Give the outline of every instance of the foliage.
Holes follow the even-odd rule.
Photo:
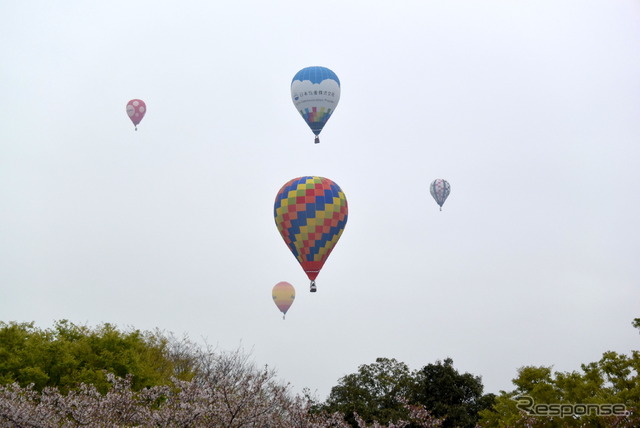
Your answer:
[[[257,368],[243,352],[218,353],[207,347],[203,349],[185,339],[179,341],[158,333],[142,333],[137,330],[121,332],[108,323],[94,329],[60,321],[50,330],[37,330],[32,323],[0,323],[0,426],[45,428],[54,427],[146,427],[169,426],[199,427],[338,428],[394,428],[471,427],[525,427],[640,427],[640,351],[632,351],[630,356],[606,351],[599,361],[581,365],[581,371],[554,372],[551,367],[526,366],[519,368],[513,391],[484,395],[480,377],[456,371],[450,358],[430,364],[414,372],[396,359],[379,358],[372,364],[359,366],[358,372],[342,377],[325,403],[320,404],[308,395],[292,395],[288,386],[277,382],[274,371],[267,367]],[[629,411],[626,415],[600,416],[535,416],[522,411],[522,396],[538,404],[621,404]],[[632,325],[640,330],[640,318],[635,318]]]
[[[382,423],[407,418],[408,412],[397,397],[409,397],[412,386],[412,380],[410,370],[405,364],[393,359],[377,358],[375,363],[360,366],[357,373],[347,375],[340,379],[339,385],[333,387],[323,409],[332,412],[339,412],[345,415],[346,419],[352,426],[356,426],[355,413],[364,421],[369,422],[377,421]]]
[[[443,363],[439,361],[434,364],[428,364],[415,374],[414,401],[423,405],[435,416],[445,418],[443,427],[474,427],[478,419],[478,412],[493,405],[494,394],[483,395],[483,386],[480,377],[467,373],[461,374],[454,368],[452,359],[446,358]]]
[[[553,372],[551,367],[524,366],[518,370],[518,376],[513,380],[516,390],[509,392],[501,391],[492,409],[480,411],[481,418],[479,425],[483,427],[603,427],[640,427],[640,361],[640,351],[634,351],[628,356],[609,351],[604,353],[599,361],[581,365],[581,371],[565,372]],[[515,399],[524,395],[529,396],[537,404],[602,404],[606,405],[623,404],[630,413],[626,416],[596,416],[592,410],[587,416],[532,416],[517,408]],[[640,319],[636,318],[633,323],[633,327],[640,328]]]
[[[41,391],[46,387],[57,387],[62,393],[73,389],[80,383],[92,384],[100,393],[106,393],[111,386],[106,377],[107,371],[123,378],[131,374],[132,389],[136,390],[155,385],[168,384],[172,376],[186,380],[193,376],[194,362],[180,349],[181,342],[170,339],[158,333],[142,333],[138,330],[120,331],[110,324],[104,324],[94,329],[84,326],[79,326],[64,320],[56,323],[53,329],[41,330],[34,327],[33,323],[0,323],[0,385],[15,383],[24,386],[31,384],[34,391]]]
[[[152,427],[220,427],[232,428],[251,427],[280,428],[350,428],[339,413],[310,412],[313,402],[309,397],[291,396],[287,386],[277,382],[273,371],[266,367],[259,369],[240,351],[229,353],[215,353],[208,349],[191,348],[197,361],[198,369],[193,379],[188,381],[174,378],[171,385],[158,385],[134,391],[131,375],[123,378],[109,374],[106,379],[113,385],[105,395],[89,384],[83,384],[63,395],[56,387],[44,387],[40,393],[31,386],[23,387],[16,383],[0,387],[0,426],[47,428],[59,427],[72,428],[87,426],[98,428],[134,426],[143,428]],[[368,425],[360,417],[356,426],[360,428],[401,428],[409,425],[427,428],[439,427],[440,422],[419,406],[408,406],[408,420],[386,425]]]
[[[322,408],[330,412],[340,412],[351,425],[355,427],[359,420],[370,423],[376,421],[387,423],[405,420],[409,412],[407,404],[419,405],[430,412],[434,417],[443,419],[442,427],[475,427],[478,411],[491,406],[493,402],[493,395],[482,396],[483,387],[480,378],[467,373],[461,375],[453,367],[453,361],[447,358],[444,363],[430,364],[415,372],[411,372],[405,364],[394,359],[378,358],[375,363],[360,366],[357,373],[347,375],[340,379],[339,385],[333,387],[327,401]]]

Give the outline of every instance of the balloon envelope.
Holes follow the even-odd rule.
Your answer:
[[[127,103],[126,110],[127,114],[137,129],[137,126],[143,118],[146,112],[146,105],[143,100],[137,99],[132,99]]]
[[[291,85],[291,94],[292,100],[296,108],[316,136],[316,143],[319,142],[318,136],[333,113],[337,105],[340,98],[340,82],[336,74],[331,70],[327,68],[318,66],[303,68],[294,76]]]
[[[272,291],[272,295],[274,302],[278,308],[283,314],[283,319],[287,312],[291,306],[295,298],[295,290],[293,286],[289,283],[284,281],[278,283],[273,287]]]
[[[436,179],[431,183],[430,188],[430,192],[433,197],[439,205],[441,210],[443,205],[450,193],[450,184],[446,180],[440,179]]]
[[[276,197],[274,208],[274,216],[277,227],[286,244],[300,264],[310,280],[314,281],[344,230],[348,216],[348,209],[346,197],[338,185],[329,179],[315,176],[304,176],[289,181],[280,189]]]

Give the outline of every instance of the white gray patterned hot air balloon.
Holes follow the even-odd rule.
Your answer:
[[[440,207],[440,211],[442,210],[442,206],[446,200],[450,193],[450,189],[451,189],[450,185],[446,180],[442,179],[437,179],[432,182],[430,186],[430,190],[431,194]]]

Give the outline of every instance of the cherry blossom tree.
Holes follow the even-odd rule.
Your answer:
[[[54,387],[46,387],[39,392],[32,384],[24,387],[16,383],[0,386],[0,427],[37,428],[66,428],[87,427],[104,428],[127,427],[155,427],[294,428],[350,428],[341,414],[313,411],[314,401],[307,395],[295,395],[291,393],[289,385],[278,382],[275,371],[266,366],[259,369],[242,350],[228,353],[217,353],[207,348],[192,355],[196,368],[196,376],[190,380],[173,379],[171,385],[158,385],[138,390],[133,389],[133,376],[119,377],[107,372],[106,377],[112,387],[104,394],[93,385],[83,383],[65,393]],[[361,418],[358,422],[360,428],[384,428],[417,427],[438,427],[442,423],[420,407],[408,406],[410,416],[407,421],[399,421],[385,425],[377,424],[367,425]]]

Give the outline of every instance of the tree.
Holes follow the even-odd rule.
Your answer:
[[[287,385],[278,381],[273,370],[267,367],[259,368],[241,351],[218,353],[208,348],[187,347],[198,367],[192,380],[179,380],[174,378],[170,385],[158,385],[138,390],[133,389],[132,376],[119,377],[109,373],[106,377],[111,386],[106,393],[102,393],[90,384],[83,384],[63,395],[57,387],[46,387],[37,392],[32,385],[23,387],[16,383],[0,387],[0,426],[43,428],[76,428],[88,426],[98,428],[134,426],[142,428],[160,427],[263,428],[349,428],[341,414],[311,411],[313,401],[307,396],[292,396]],[[374,423],[369,425],[356,415],[357,428],[401,428],[409,426],[432,428],[440,427],[440,421],[430,416],[422,406],[407,406],[408,419],[385,425]]]
[[[491,407],[494,398],[493,394],[482,396],[483,387],[480,378],[467,373],[461,374],[453,368],[453,360],[447,359],[442,363],[430,364],[415,372],[411,372],[405,364],[392,359],[378,358],[375,363],[360,366],[357,373],[347,375],[339,380],[339,385],[333,387],[329,397],[323,408],[331,412],[340,411],[352,426],[357,427],[358,417],[366,423],[378,422],[389,423],[407,419],[409,414],[407,405],[417,405],[429,412],[433,417],[442,419],[444,427],[474,427],[477,420],[479,410]]]
[[[478,419],[478,412],[491,406],[494,398],[493,393],[483,397],[483,386],[480,377],[468,373],[460,374],[453,366],[453,359],[447,358],[442,362],[438,361],[434,364],[428,364],[415,374],[415,383],[413,395],[413,401],[422,404],[436,417],[444,418],[443,427],[474,427]]]
[[[516,387],[512,392],[501,391],[492,408],[481,411],[479,425],[483,427],[523,427],[527,426],[554,427],[635,427],[640,426],[640,357],[640,351],[634,351],[628,356],[609,351],[604,353],[599,361],[581,365],[581,371],[563,372],[553,372],[551,367],[542,367],[529,366],[518,368],[518,376],[512,381]],[[543,406],[535,413],[544,413],[549,409],[549,405],[565,405],[571,416],[545,415],[531,415],[531,406],[525,406],[525,411],[517,407],[523,400]],[[630,413],[624,416],[621,411],[606,415],[596,414],[603,408],[595,405],[601,405],[610,410],[613,405],[623,406]],[[575,409],[585,410],[583,405],[591,405],[590,410],[583,415],[574,413]],[[636,318],[631,325],[640,329],[640,319]],[[576,408],[572,405],[581,405]]]
[[[173,376],[182,379],[189,379],[194,376],[195,362],[180,353],[182,343],[158,333],[143,333],[138,330],[120,331],[111,324],[104,324],[94,329],[84,326],[79,326],[64,320],[56,323],[53,329],[43,330],[34,327],[33,323],[0,323],[0,384],[9,384],[15,382],[23,386],[31,384],[37,392],[46,387],[57,387],[64,393],[83,383],[90,384],[104,394],[111,386],[106,377],[107,371],[123,378],[130,374],[133,389],[137,390],[155,385],[168,384]]]
[[[352,426],[357,426],[355,414],[359,415],[362,420],[369,423],[376,421],[381,423],[408,418],[408,411],[397,398],[409,396],[413,383],[412,377],[408,367],[403,363],[391,358],[377,358],[375,363],[360,366],[357,373],[347,375],[340,379],[338,385],[333,387],[323,409],[330,412],[341,412]]]

